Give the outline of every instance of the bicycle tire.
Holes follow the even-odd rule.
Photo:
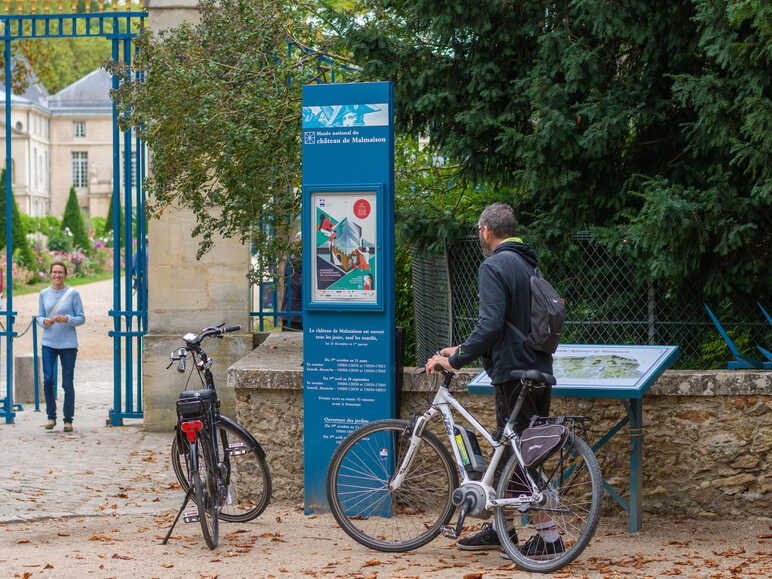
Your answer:
[[[198,519],[201,524],[201,529],[205,540],[210,549],[214,549],[219,541],[220,521],[218,514],[223,499],[218,481],[217,467],[210,440],[199,440],[198,446],[203,450],[204,465],[203,474],[205,482],[203,491],[203,502],[198,502]],[[198,474],[202,472],[200,460]]]
[[[200,440],[190,446],[190,453],[197,452],[195,463],[191,457],[189,464],[198,468],[191,468],[190,477],[193,483],[193,499],[197,506],[199,520],[205,542],[211,550],[217,547],[219,536],[219,523],[216,514],[216,491],[212,490],[217,488],[211,464],[210,454]]]
[[[343,530],[359,543],[372,549],[387,552],[403,552],[415,549],[434,539],[451,518],[455,510],[452,500],[453,491],[459,486],[457,468],[446,448],[434,434],[424,431],[409,470],[398,490],[392,491],[388,486],[394,472],[401,463],[412,436],[413,425],[409,421],[388,419],[372,422],[355,431],[342,441],[332,457],[327,476],[327,496],[332,514]],[[423,488],[413,489],[416,484],[424,484]]]
[[[529,468],[529,472],[546,498],[539,508],[523,513],[516,507],[502,507],[495,511],[496,528],[503,531],[498,533],[502,545],[509,558],[525,571],[549,573],[566,565],[580,555],[593,537],[600,517],[603,492],[603,481],[597,460],[587,443],[571,433],[562,447],[537,468]],[[497,496],[501,498],[530,494],[530,486],[524,479],[517,457],[513,455],[504,468],[497,487]],[[560,542],[546,543],[538,535],[536,523],[543,527],[550,520],[554,523]],[[528,549],[529,541],[542,541],[540,549]],[[517,544],[510,537],[509,530],[513,526],[517,532]],[[542,519],[541,523],[534,521],[534,516]]]
[[[235,428],[226,422],[217,421],[218,453],[222,458],[222,462],[229,466],[229,470],[226,474],[226,500],[218,514],[220,520],[228,522],[247,522],[259,516],[269,504],[272,492],[272,481],[269,466],[253,441],[245,437]],[[182,461],[187,461],[187,452],[179,447],[178,437],[174,437],[171,449],[171,461],[173,469],[182,488],[186,493],[189,485],[185,473],[187,469],[183,468]],[[233,445],[244,444],[237,451],[241,454],[234,455]]]

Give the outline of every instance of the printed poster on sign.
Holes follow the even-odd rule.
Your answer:
[[[312,259],[313,275],[312,302],[377,303],[376,289],[377,278],[376,263],[376,194],[372,192],[357,192],[335,193],[312,193],[312,209],[315,222],[315,234]]]

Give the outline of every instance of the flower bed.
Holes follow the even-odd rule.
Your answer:
[[[60,261],[67,265],[68,278],[89,278],[105,272],[111,271],[113,267],[113,248],[105,246],[104,242],[94,238],[93,232],[88,232],[93,249],[85,252],[77,248],[71,251],[53,251],[45,247],[40,243],[35,243],[32,248],[34,259],[33,264],[21,264],[15,255],[13,261],[13,286],[17,289],[27,285],[50,281],[49,273],[51,262]],[[0,254],[0,268],[3,272],[7,271],[6,254],[3,250]]]

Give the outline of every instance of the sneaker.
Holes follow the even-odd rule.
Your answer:
[[[561,537],[558,537],[557,541],[553,542],[547,542],[538,534],[533,536],[524,544],[519,548],[521,553],[526,557],[539,560],[551,559],[565,551],[564,544]]]
[[[49,420],[44,426],[43,424],[43,428],[47,430],[53,430],[56,424],[56,421],[54,420]]]
[[[497,533],[491,523],[484,523],[480,532],[470,537],[457,541],[457,547],[463,550],[483,550],[501,547],[500,541]],[[509,531],[511,540],[517,545],[517,535],[514,528]]]

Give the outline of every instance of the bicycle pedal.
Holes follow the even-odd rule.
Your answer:
[[[197,509],[195,510],[188,511],[183,514],[183,521],[186,523],[192,523],[199,522],[200,520],[199,514]]]
[[[228,445],[227,449],[229,456],[238,456],[246,454],[248,451],[247,445],[242,442],[235,442],[237,443],[232,443]]]
[[[445,525],[441,528],[441,532],[444,537],[453,539],[457,539],[458,535],[456,532],[455,526],[449,525]]]

